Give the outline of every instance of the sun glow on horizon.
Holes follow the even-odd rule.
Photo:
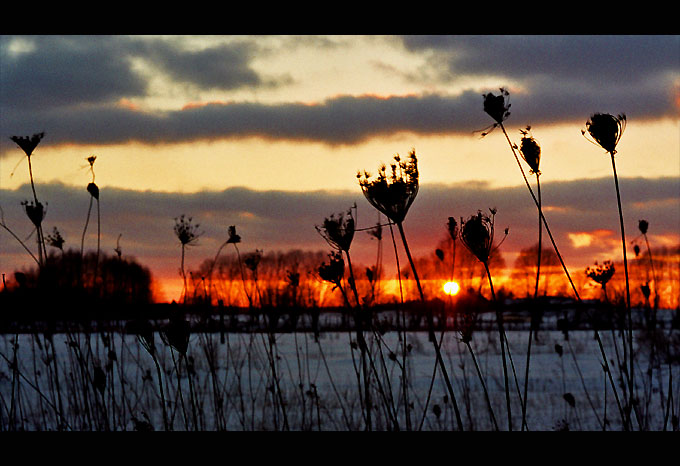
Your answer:
[[[460,289],[459,283],[452,281],[448,282],[447,282],[443,285],[443,289],[445,293],[449,295],[454,296],[459,293]]]

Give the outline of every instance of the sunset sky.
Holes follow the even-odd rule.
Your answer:
[[[176,299],[180,248],[173,232],[174,218],[186,213],[199,223],[204,234],[186,256],[189,269],[212,257],[234,224],[242,238],[242,250],[330,250],[313,225],[358,203],[358,228],[372,226],[378,214],[363,197],[355,175],[361,169],[375,174],[380,164],[416,149],[421,188],[404,224],[416,255],[431,254],[445,234],[447,217],[463,218],[495,206],[497,229],[510,228],[501,250],[509,267],[520,250],[536,243],[537,211],[505,138],[499,128],[482,138],[481,134],[493,121],[483,110],[483,93],[510,90],[511,115],[504,125],[516,144],[527,124],[541,147],[541,186],[546,218],[569,268],[578,273],[596,260],[621,260],[620,233],[611,158],[580,133],[594,112],[625,113],[628,121],[616,157],[628,239],[638,236],[637,220],[648,219],[650,243],[668,247],[680,243],[680,36],[470,36],[303,36],[0,36],[0,201],[5,223],[24,239],[32,230],[19,202],[32,198],[25,155],[9,138],[46,132],[31,160],[39,198],[49,203],[43,227],[48,233],[57,225],[69,246],[78,249],[90,200],[85,187],[92,180],[86,158],[95,154],[96,182],[100,189],[103,251],[111,254],[120,234],[122,252],[148,266],[163,286],[166,299]],[[0,230],[0,272],[6,274],[35,265],[31,258],[5,230]],[[366,234],[357,234],[353,247],[359,260],[372,261],[375,246]],[[96,228],[89,228],[86,248],[96,248]]]

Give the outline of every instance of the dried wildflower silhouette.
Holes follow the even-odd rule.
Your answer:
[[[371,175],[366,171],[357,174],[360,186],[368,202],[394,223],[398,225],[403,222],[408,211],[415,199],[419,189],[417,159],[414,149],[409,152],[408,161],[402,161],[398,154],[394,156],[395,163],[390,164],[392,174],[388,175],[384,163],[380,168],[376,179],[370,181]]]
[[[510,115],[509,92],[505,89],[501,88],[501,95],[497,96],[491,94],[484,94],[484,111],[492,117],[495,122],[491,128],[500,127],[511,149],[531,197],[539,210],[539,214],[557,257],[568,280],[574,295],[579,302],[581,302],[581,298],[556,243],[547,221],[540,207],[540,203],[533,191],[530,185],[518,156],[517,154],[516,145],[512,143],[506,130],[503,123]],[[604,366],[608,368],[608,360],[599,333],[596,328],[595,337],[599,346]],[[617,391],[617,387],[613,379],[611,372],[607,372],[611,386],[616,398],[618,399]],[[486,136],[490,131],[482,133],[482,136]]]
[[[593,267],[589,266],[585,269],[586,276],[601,285],[606,301],[609,302],[607,295],[606,286],[615,273],[615,266],[611,260],[607,260],[600,264],[596,261]]]
[[[494,247],[495,225],[495,215],[497,211],[495,208],[489,208],[491,216],[483,214],[481,210],[476,214],[471,216],[466,220],[461,219],[460,234],[461,241],[472,254],[484,265],[489,283],[492,299],[495,304],[503,367],[505,394],[506,400],[506,408],[508,419],[508,429],[512,431],[512,419],[509,389],[509,383],[506,356],[506,347],[509,353],[509,347],[506,335],[504,330],[503,317],[497,301],[489,267],[489,260]],[[505,231],[506,235],[501,242],[502,243],[507,236],[507,228]]]
[[[350,248],[355,232],[356,203],[346,212],[340,213],[336,218],[334,213],[330,217],[326,218],[321,226],[314,226],[317,231],[327,242],[327,243],[336,250],[348,252]]]
[[[491,128],[500,127],[511,149],[520,171],[531,196],[539,211],[540,220],[541,219],[558,258],[576,298],[580,300],[579,294],[558,248],[541,208],[541,205],[529,183],[521,163],[517,154],[517,145],[512,143],[506,130],[503,123],[510,116],[509,90],[500,87],[501,94],[497,96],[491,93],[483,94],[484,100],[484,111],[492,117],[495,122]],[[490,131],[482,132],[482,137],[488,135]]]
[[[660,297],[658,293],[659,285],[657,282],[657,278],[652,253],[647,234],[649,227],[649,222],[643,219],[638,221],[638,228],[641,234],[644,239],[647,250],[647,255],[649,259],[649,264],[652,276],[652,281],[654,285],[654,311],[655,313],[658,306]],[[636,243],[639,238],[633,239],[635,255],[638,256],[640,252],[640,247]],[[649,284],[647,282],[647,292],[646,299],[648,299],[650,291]]]
[[[527,125],[526,130],[520,130],[520,133],[523,135],[519,149],[522,157],[531,169],[530,173],[534,173],[539,174],[540,172],[539,168],[541,153],[541,148],[530,133],[531,127]]]
[[[183,213],[181,216],[175,218],[174,232],[180,242],[181,248],[181,263],[180,272],[184,282],[183,299],[186,304],[187,297],[187,286],[186,275],[184,267],[185,257],[185,248],[195,245],[202,233],[198,231],[199,225],[198,223],[194,224],[192,221],[192,217],[186,217]]]
[[[28,163],[30,183],[34,198],[30,214],[27,209],[27,214],[32,222],[36,227],[39,258],[39,266],[43,266],[43,253],[46,259],[46,250],[41,223],[44,216],[43,206],[39,201],[36,193],[31,161],[31,157],[36,148],[43,138],[45,134],[44,132],[36,133],[31,136],[11,136],[10,139],[18,145],[22,149],[26,156]]]
[[[491,217],[485,214],[480,210],[476,214],[471,216],[466,220],[461,218],[460,237],[461,241],[474,256],[481,262],[487,266],[493,250],[497,249],[507,236],[508,229],[505,230],[505,237],[494,247],[495,227],[495,215],[498,209],[490,208]]]
[[[594,142],[605,150],[609,154],[611,159],[616,192],[620,226],[625,281],[626,295],[626,304],[628,316],[628,341],[629,363],[628,383],[630,393],[629,406],[633,406],[633,395],[632,391],[634,378],[632,315],[626,247],[625,232],[620,191],[615,161],[616,148],[626,127],[626,115],[622,113],[616,116],[606,113],[593,113],[581,133],[587,138],[586,133],[593,139],[589,141]],[[632,410],[628,410],[628,417]]]
[[[90,194],[89,205],[86,220],[81,239],[81,261],[84,254],[84,245],[85,237],[89,222],[93,203],[93,198],[97,203],[97,263],[98,265],[100,250],[101,228],[100,214],[99,195],[99,189],[95,182],[94,163],[97,157],[92,155],[86,159],[89,165],[92,176],[92,181],[87,185],[86,190]]]
[[[607,152],[611,154],[616,154],[616,148],[626,127],[626,114],[620,114],[616,116],[606,113],[594,113],[586,123],[585,128],[581,133],[585,136],[587,132],[594,142],[601,147]]]
[[[483,109],[495,122],[488,131],[485,130],[481,135],[482,137],[487,135],[497,127],[502,125],[503,122],[509,117],[510,113],[509,109],[511,105],[509,102],[509,93],[505,88],[500,88],[500,94],[496,95],[489,93],[483,94]]]
[[[347,259],[347,263],[349,271],[349,284],[354,296],[357,308],[361,306],[356,285],[351,259],[350,250],[351,244],[354,237],[356,225],[356,203],[345,212],[341,213],[336,217],[334,213],[329,217],[325,218],[322,226],[315,226],[316,230],[326,241],[332,248],[340,252],[344,252]]]
[[[223,248],[228,244],[233,244],[235,245],[241,241],[241,237],[236,233],[236,227],[233,225],[228,227],[228,239],[220,245],[212,262],[209,270],[208,277],[210,293],[212,293],[212,279],[214,268],[217,263],[220,254]]]
[[[351,244],[354,237],[356,225],[356,212],[357,208],[356,203],[345,212],[325,218],[322,226],[314,226],[317,231],[333,249],[337,251],[341,256],[344,251],[349,272],[348,282],[356,304],[354,308],[350,305],[346,295],[344,295],[348,310],[352,313],[356,329],[356,336],[361,355],[361,362],[364,385],[364,416],[366,424],[366,430],[372,430],[372,420],[370,402],[370,384],[366,359],[368,350],[364,334],[365,321],[370,322],[370,317],[366,315],[364,307],[360,301],[351,259],[350,250]]]
[[[41,202],[34,203],[34,201],[24,201],[21,203],[24,208],[26,215],[36,228],[40,228],[44,219],[46,215],[46,211]]]
[[[419,174],[415,149],[409,152],[407,161],[402,161],[398,154],[394,156],[394,163],[390,164],[391,171],[389,176],[385,164],[380,167],[377,177],[371,181],[371,175],[366,171],[357,174],[360,186],[367,201],[392,222],[397,225],[407,257],[409,261],[421,302],[425,305],[426,301],[415,265],[407,241],[403,226],[403,222],[418,193],[419,187]],[[434,332],[432,309],[428,307],[428,315],[429,337],[434,346],[440,368],[452,401],[457,419],[459,430],[463,430],[462,422],[451,383]]]
[[[528,125],[525,130],[519,130],[522,136],[519,148],[518,149],[524,161],[529,165],[530,169],[529,173],[536,175],[537,191],[538,227],[537,260],[535,286],[534,289],[534,300],[538,299],[538,294],[540,279],[541,260],[542,250],[542,202],[540,182],[540,168],[541,148],[531,134],[531,126]],[[524,400],[522,419],[522,428],[526,427],[526,408],[528,389],[530,360],[532,343],[533,339],[534,326],[532,325],[529,332],[525,371]]]
[[[31,137],[25,136],[11,136],[10,139],[18,145],[25,153],[27,157],[30,157],[37,146],[41,141],[45,134],[44,132],[40,132],[32,135]]]
[[[333,284],[342,291],[342,279],[344,276],[344,271],[345,267],[342,255],[339,251],[334,251],[329,254],[329,261],[327,265],[324,261],[318,268],[319,277],[323,280]],[[346,297],[343,292],[346,302],[348,302]]]
[[[228,237],[227,243],[230,243],[235,244],[240,242],[241,241],[241,237],[236,233],[236,227],[234,226],[229,226],[228,230],[228,234],[229,238]]]
[[[61,250],[63,255],[63,246],[65,241],[61,234],[57,228],[58,227],[53,227],[53,231],[52,234],[47,234],[46,241],[48,245],[57,249]]]

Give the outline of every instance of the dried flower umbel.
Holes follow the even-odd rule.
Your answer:
[[[41,202],[28,201],[24,201],[20,204],[23,204],[26,214],[36,228],[40,228],[43,220],[45,218],[46,212]]]
[[[55,248],[61,250],[63,254],[63,246],[65,242],[64,238],[62,236],[58,230],[57,227],[53,227],[53,233],[46,236],[46,240],[48,245]]]
[[[355,220],[356,204],[345,212],[341,213],[336,217],[333,213],[329,218],[325,218],[322,226],[315,226],[318,233],[327,241],[330,246],[339,251],[349,251],[355,232]]]
[[[184,214],[179,217],[175,218],[175,223],[174,230],[175,234],[183,246],[188,246],[194,244],[198,239],[201,234],[198,232],[199,224],[192,224],[192,217],[185,217]]]
[[[327,264],[324,262],[318,269],[319,276],[325,281],[332,283],[337,287],[341,287],[341,281],[344,275],[344,268],[345,270],[344,261],[341,252],[337,251],[329,253],[329,263]]]
[[[613,155],[616,153],[616,149],[626,125],[626,114],[620,114],[616,116],[606,113],[594,113],[586,123],[586,129],[581,132],[585,136],[586,132],[591,136],[594,141],[609,153]]]
[[[606,286],[606,285],[615,273],[615,269],[614,265],[611,260],[607,260],[600,264],[596,261],[593,267],[587,267],[585,271],[586,275],[593,280],[602,286]]]
[[[10,139],[14,142],[23,150],[27,157],[31,156],[33,152],[44,136],[45,134],[44,132],[40,132],[32,135],[31,137],[25,136],[11,136]]]
[[[472,254],[482,263],[487,263],[489,259],[493,246],[494,232],[494,221],[495,211],[491,209],[492,216],[484,215],[481,210],[475,215],[473,215],[466,220],[461,219],[460,238],[463,243]]]
[[[526,130],[520,130],[520,132],[523,136],[520,145],[519,150],[523,158],[531,169],[530,173],[540,174],[539,168],[540,162],[541,150],[538,144],[530,133],[530,126],[527,126]]]
[[[241,239],[241,237],[237,234],[236,233],[236,227],[234,226],[229,226],[228,229],[228,238],[227,243],[231,243],[233,244],[240,243]]]
[[[639,224],[638,225],[640,232],[644,235],[646,234],[648,230],[649,224],[646,220],[639,220]]]
[[[491,127],[491,129],[482,133],[482,137],[487,135],[496,127],[500,125],[509,117],[510,113],[509,109],[511,105],[509,102],[509,93],[505,88],[500,88],[500,95],[495,95],[492,93],[483,94],[483,108],[486,113],[493,118],[495,122]]]
[[[184,297],[184,302],[186,302],[187,296],[187,284],[186,275],[184,269],[185,253],[185,249],[190,246],[195,244],[202,233],[198,231],[199,223],[193,224],[191,217],[187,217],[183,214],[179,217],[175,218],[175,222],[174,231],[181,244],[181,262],[180,273],[183,277],[184,287],[183,291]]]
[[[409,209],[416,197],[419,188],[417,160],[415,150],[411,150],[407,161],[402,161],[399,155],[394,156],[395,163],[390,164],[391,174],[387,175],[387,169],[385,165],[381,165],[376,179],[371,180],[371,175],[365,171],[356,175],[364,195],[370,204],[396,224],[402,223]]]

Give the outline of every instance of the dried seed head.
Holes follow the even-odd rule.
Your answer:
[[[639,229],[643,235],[647,233],[649,224],[646,220],[639,220]]]
[[[540,147],[535,140],[529,133],[530,127],[527,127],[527,130],[519,130],[524,135],[521,140],[521,144],[519,149],[522,156],[525,161],[530,167],[532,173],[540,174],[539,168],[541,151]]]
[[[196,242],[202,233],[198,232],[199,224],[193,224],[191,217],[186,217],[183,215],[175,219],[174,231],[181,244],[186,246],[191,245]]]
[[[591,116],[590,120],[586,122],[586,129],[582,130],[582,134],[588,133],[592,137],[595,142],[612,155],[616,153],[616,147],[621,137],[626,125],[626,118],[625,114],[619,114],[617,117],[607,113],[596,113]]]
[[[355,232],[355,218],[352,209],[356,210],[356,204],[345,213],[340,213],[337,218],[332,214],[329,218],[325,218],[322,226],[315,226],[317,231],[328,243],[333,248],[340,251],[349,251]]]
[[[418,192],[419,187],[417,161],[415,150],[411,150],[408,161],[402,161],[398,154],[394,157],[395,163],[391,165],[391,175],[387,175],[384,163],[380,168],[377,178],[369,181],[370,175],[364,170],[364,175],[358,174],[360,187],[369,203],[395,223],[399,224],[403,221]]]
[[[641,290],[642,293],[645,298],[645,299],[649,299],[650,295],[650,288],[648,283],[645,284],[640,286]]]
[[[495,120],[497,124],[500,124],[507,119],[510,114],[509,109],[511,105],[509,102],[509,92],[503,88],[500,88],[500,94],[497,96],[492,93],[483,94],[484,101],[483,105],[484,107],[484,111],[488,114]]]
[[[329,254],[329,264],[323,263],[318,270],[319,276],[324,280],[339,286],[340,283],[344,275],[344,261],[342,257],[342,253],[338,251],[334,251]]]
[[[99,200],[99,190],[98,186],[94,183],[92,182],[87,185],[87,190],[91,195],[91,196],[97,200]]]
[[[491,218],[479,211],[476,215],[471,216],[467,221],[461,220],[460,238],[463,243],[473,255],[475,255],[482,263],[486,263],[489,259],[493,243],[494,231],[494,223],[493,210]]]
[[[606,260],[600,266],[596,260],[594,267],[587,267],[585,271],[586,275],[593,280],[603,286],[605,286],[615,273],[615,268],[611,260]]]
[[[46,240],[48,245],[55,248],[63,251],[63,246],[65,242],[64,238],[62,236],[58,230],[57,227],[53,227],[53,233],[46,236]]]
[[[228,229],[228,233],[229,239],[228,237],[227,243],[234,243],[232,244],[240,243],[241,239],[241,237],[237,234],[236,233],[236,227],[234,226],[229,226]]]
[[[41,202],[34,203],[33,201],[23,201],[21,204],[23,205],[26,213],[29,218],[34,225],[39,228],[46,214],[46,211]]]
[[[42,132],[34,134],[30,137],[26,136],[11,136],[10,139],[14,142],[25,152],[26,156],[30,157],[37,146],[46,133]]]

